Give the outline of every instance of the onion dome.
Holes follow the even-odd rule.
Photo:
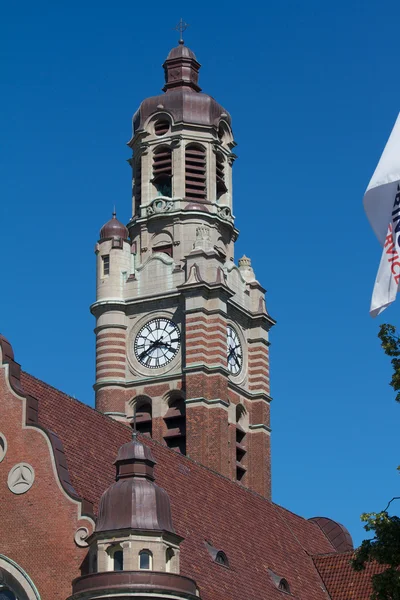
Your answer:
[[[163,531],[175,533],[172,521],[169,496],[167,492],[154,483],[154,469],[155,461],[149,448],[138,441],[135,433],[133,440],[123,445],[120,449],[115,463],[116,467],[116,482],[109,487],[101,497],[96,528],[96,532],[101,532],[128,529]]]
[[[116,217],[116,212],[114,211],[110,220],[101,228],[100,233],[100,239],[101,241],[114,238],[119,238],[127,241],[129,235],[128,230]]]
[[[175,122],[195,123],[201,125],[218,126],[222,117],[230,126],[231,118],[227,111],[213,98],[207,94],[201,93],[201,89],[198,84],[198,74],[201,66],[192,50],[180,42],[178,46],[171,50],[163,65],[165,76],[164,94],[159,95],[145,99],[141,104],[139,109],[134,116],[134,133],[143,128],[146,121],[154,113],[164,110],[171,115]]]

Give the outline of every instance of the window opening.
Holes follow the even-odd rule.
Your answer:
[[[152,437],[152,406],[150,402],[143,402],[136,410],[136,430],[140,433],[149,437]]]
[[[155,149],[153,157],[153,180],[152,182],[155,186],[159,195],[168,197],[172,197],[172,152],[170,148],[165,146]]]
[[[116,571],[122,571],[123,569],[123,551],[121,550],[115,550],[113,554],[113,570]]]
[[[152,555],[150,551],[144,550],[139,553],[139,568],[142,570],[149,570],[151,569]]]
[[[221,564],[228,567],[229,565],[227,557],[223,551],[218,551],[215,558],[215,562],[219,564]]]
[[[227,188],[225,182],[225,160],[223,155],[221,152],[217,152],[216,155],[216,195],[218,199],[227,192]]]
[[[279,589],[287,593],[290,593],[290,588],[288,583],[286,579],[282,578],[279,583],[278,588]]]
[[[166,553],[166,568],[167,572],[171,572],[172,560],[174,558],[175,554],[174,550],[171,548],[167,548]]]
[[[134,181],[134,187],[135,209],[135,216],[140,217],[141,195],[141,184],[142,186],[141,177],[141,157],[136,160],[135,164]]]
[[[159,246],[153,248],[153,253],[159,252],[164,253],[171,257],[172,257],[172,248],[173,250],[172,244],[168,244]]]
[[[238,404],[236,408],[236,477],[237,481],[242,481],[246,473],[245,462],[247,450],[246,445],[246,434],[245,430],[241,427],[240,422],[241,418],[244,416],[245,412],[244,405]]]
[[[168,132],[170,128],[170,123],[166,120],[160,120],[155,123],[154,127],[155,135],[160,136],[164,135]]]
[[[171,402],[169,409],[164,418],[167,427],[167,431],[164,437],[167,446],[184,455],[186,454],[186,408],[184,398],[179,398]]]
[[[185,194],[188,199],[198,200],[202,201],[206,200],[206,153],[204,148],[200,146],[192,144],[189,144],[185,150]]]
[[[109,255],[106,255],[102,256],[102,276],[104,277],[109,275],[110,271],[110,257]]]

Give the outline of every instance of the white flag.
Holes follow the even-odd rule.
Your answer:
[[[399,258],[400,252],[400,113],[366,191],[363,200],[366,213],[371,225],[381,244],[384,248],[374,288],[370,311],[371,316],[375,317],[395,300],[400,278],[400,262]]]
[[[372,317],[376,317],[395,300],[400,280],[400,259],[394,245],[393,238],[392,225],[390,224],[388,230],[378,271],[375,283],[371,302],[370,313]]]

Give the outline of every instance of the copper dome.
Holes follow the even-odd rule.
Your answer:
[[[98,517],[96,525],[96,532],[102,532],[126,529],[164,531],[175,533],[171,515],[170,502],[167,492],[154,483],[154,477],[153,470],[155,461],[149,448],[135,438],[121,447],[115,462],[117,469],[116,482],[109,487],[101,497]]]
[[[111,219],[101,228],[100,233],[100,240],[103,240],[115,238],[128,239],[128,234],[129,236],[128,230],[116,217],[116,213],[114,212]]]
[[[141,104],[133,119],[135,133],[143,128],[148,118],[153,114],[164,110],[171,115],[175,122],[195,123],[199,125],[218,126],[221,119],[224,119],[230,126],[231,118],[228,112],[213,98],[207,94],[201,93],[201,89],[198,85],[198,73],[201,66],[192,50],[182,44],[171,50],[163,65],[165,76],[165,85],[163,89],[165,93],[145,99]]]

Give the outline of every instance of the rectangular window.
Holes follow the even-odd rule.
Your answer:
[[[102,257],[102,276],[108,276],[110,272],[110,257],[109,255],[105,255],[103,256]]]

